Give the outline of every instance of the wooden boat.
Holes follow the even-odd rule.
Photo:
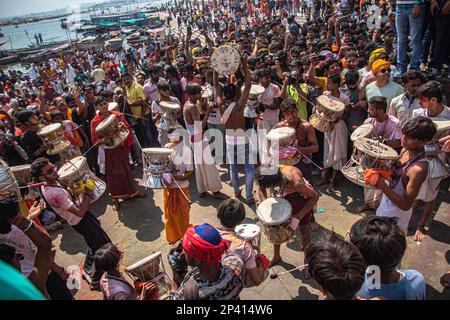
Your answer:
[[[105,42],[105,46],[108,46],[116,50],[122,47],[124,40],[121,38],[112,38],[114,39],[110,39]]]
[[[10,54],[6,56],[0,58],[0,65],[6,65],[14,63],[19,61],[21,59],[15,54]]]
[[[75,43],[75,47],[76,47],[80,50],[86,51],[87,50],[96,49],[94,50],[102,48],[104,46],[105,42],[103,39],[94,37],[87,37]]]

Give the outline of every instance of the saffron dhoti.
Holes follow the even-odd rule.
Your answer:
[[[190,204],[183,194],[184,193],[189,199],[189,188],[182,188],[181,190],[177,188],[164,188],[164,216],[166,239],[170,244],[172,244],[183,238],[186,231],[191,225],[189,221]]]

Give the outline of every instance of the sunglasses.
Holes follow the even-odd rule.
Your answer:
[[[389,69],[383,69],[379,71],[384,74],[385,73],[389,73],[392,71]]]

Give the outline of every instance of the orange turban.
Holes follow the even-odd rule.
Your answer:
[[[379,59],[380,60],[376,60],[372,65],[372,74],[375,76],[377,72],[383,69],[389,69],[390,67],[390,63],[387,61]]]

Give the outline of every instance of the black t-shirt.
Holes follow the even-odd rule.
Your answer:
[[[30,130],[27,130],[22,136],[21,140],[21,144],[24,149],[32,160],[42,157],[49,158],[50,162],[55,163],[60,160],[58,155],[53,156],[49,156],[45,151],[36,155],[35,153],[38,149],[44,145],[44,141],[39,136],[37,133]]]

